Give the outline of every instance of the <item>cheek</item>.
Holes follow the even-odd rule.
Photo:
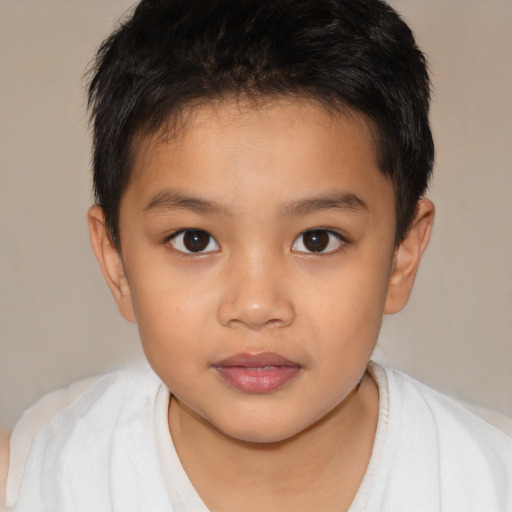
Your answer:
[[[172,273],[165,266],[159,271],[157,265],[152,265],[152,269],[143,272],[139,275],[133,274],[131,282],[132,298],[137,322],[143,347],[148,356],[160,357],[159,354],[167,356],[176,355],[188,348],[189,351],[195,344],[202,342],[202,331],[213,310],[212,299],[206,292],[208,286],[197,279],[192,279],[182,273]]]
[[[321,289],[313,291],[312,286],[308,295],[308,306],[310,310],[310,315],[314,316],[318,335],[322,332],[323,339],[330,339],[335,346],[318,345],[318,350],[343,358],[347,357],[352,351],[367,351],[371,353],[379,332],[385,304],[388,284],[388,269],[386,265],[371,265],[362,260],[358,265],[348,265],[331,277],[328,283]]]
[[[382,314],[387,293],[389,270],[383,265],[373,265],[361,262],[344,266],[339,271],[331,273],[324,281],[324,286],[315,289],[312,285],[309,289],[311,301],[319,312],[323,311],[326,321],[340,319],[350,319],[350,324],[374,318],[379,321]]]
[[[158,295],[152,289],[151,298],[139,297],[142,307],[136,309],[139,333],[143,350],[149,363],[155,372],[175,394],[182,395],[183,382],[191,383],[196,382],[207,367],[208,342],[202,329],[203,323],[198,316],[204,317],[198,304],[192,309],[189,303],[168,289]]]

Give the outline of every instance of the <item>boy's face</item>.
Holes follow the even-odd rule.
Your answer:
[[[333,118],[310,101],[273,101],[258,109],[230,103],[200,107],[193,112],[184,133],[172,141],[153,140],[140,146],[131,180],[120,206],[120,231],[123,267],[110,264],[111,284],[124,317],[137,320],[142,341],[149,362],[177,399],[184,415],[207,422],[229,436],[246,441],[267,442],[283,440],[306,429],[332,411],[357,387],[377,339],[383,313],[397,308],[389,294],[389,283],[394,271],[395,202],[392,184],[378,170],[371,130],[361,116]]]

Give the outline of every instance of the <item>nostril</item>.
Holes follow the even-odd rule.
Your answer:
[[[218,313],[219,320],[223,325],[231,327],[243,327],[255,330],[288,326],[294,321],[295,313],[291,303],[281,298],[269,298],[265,301],[249,301],[240,296],[237,299],[223,301],[219,306]]]
[[[279,319],[270,319],[272,320],[268,320],[264,325],[266,327],[278,327],[284,324],[283,320]]]

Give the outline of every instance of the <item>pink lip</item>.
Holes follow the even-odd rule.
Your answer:
[[[248,393],[269,393],[278,389],[295,376],[301,368],[300,365],[285,358],[277,354],[271,353],[250,354],[245,353],[243,354],[238,354],[223,360],[213,365],[223,380],[232,386],[241,391]]]

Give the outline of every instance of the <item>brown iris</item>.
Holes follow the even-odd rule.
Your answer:
[[[314,252],[320,252],[324,251],[327,247],[329,243],[329,233],[324,230],[311,230],[303,233],[303,243],[307,250]]]
[[[210,241],[210,236],[207,232],[200,230],[189,230],[184,232],[183,237],[183,243],[187,250],[191,252],[199,252],[204,251],[207,247]]]

